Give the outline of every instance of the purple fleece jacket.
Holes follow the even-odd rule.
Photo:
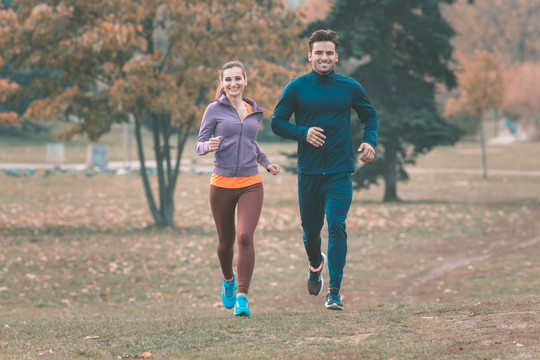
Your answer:
[[[266,169],[271,163],[268,158],[262,151],[256,140],[260,124],[263,118],[264,109],[248,98],[242,99],[252,105],[253,111],[242,122],[233,106],[229,102],[224,94],[206,107],[204,114],[195,147],[197,154],[204,155],[209,152],[209,139],[213,137],[222,136],[219,147],[214,155],[214,173],[222,176],[237,177],[250,176],[258,173],[258,163]]]

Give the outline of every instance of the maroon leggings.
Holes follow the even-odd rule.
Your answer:
[[[224,279],[229,279],[233,277],[234,239],[238,239],[237,279],[238,283],[238,292],[247,294],[252,276],[255,262],[254,233],[261,213],[264,194],[262,182],[253,185],[236,189],[228,189],[210,185],[210,203],[218,234],[219,241],[217,251]],[[238,205],[238,220],[237,229],[235,229],[235,209]]]

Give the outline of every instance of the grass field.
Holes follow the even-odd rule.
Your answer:
[[[296,177],[286,172],[274,177],[264,173],[265,203],[256,236],[257,261],[249,295],[252,318],[237,318],[220,303],[220,270],[215,252],[216,235],[208,203],[208,175],[181,174],[175,195],[175,228],[153,228],[138,175],[119,176],[103,173],[88,177],[63,173],[45,178],[38,174],[18,178],[0,175],[0,359],[324,359],[539,359],[540,351],[540,176],[490,176],[487,180],[475,175],[427,173],[411,175],[411,181],[398,187],[401,203],[381,204],[382,186],[355,193],[348,220],[349,249],[342,291],[345,312],[325,311],[323,296],[310,297],[305,288],[307,262],[302,244],[296,194]],[[488,163],[494,169],[517,170],[540,170],[540,143],[488,147]],[[438,149],[419,160],[419,168],[480,168],[478,144],[461,144],[456,147]],[[48,140],[0,138],[0,161],[35,162]],[[84,162],[87,142],[81,139],[65,145],[70,152],[67,162]],[[291,143],[262,144],[263,150],[280,160],[279,151],[291,149]],[[121,160],[121,142],[112,134],[104,139],[115,159]],[[186,148],[185,157],[193,157],[192,144]]]

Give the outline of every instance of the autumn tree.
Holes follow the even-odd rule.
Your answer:
[[[507,66],[512,66],[517,63],[532,62],[540,62],[540,5],[539,1],[521,0],[476,0],[471,7],[466,0],[458,0],[452,5],[443,7],[443,13],[456,30],[457,34],[453,40],[454,47],[468,56],[478,49],[491,53]]]
[[[531,63],[527,62],[515,65],[511,70],[511,75],[509,79],[505,90],[502,108],[507,114],[511,114],[519,117],[520,127],[528,127],[534,139],[540,139],[540,63]]]
[[[436,146],[454,144],[460,137],[460,130],[440,117],[435,101],[435,86],[441,82],[452,88],[455,84],[455,77],[449,66],[452,60],[452,47],[449,41],[455,32],[440,14],[440,3],[453,3],[453,0],[438,1],[426,0],[389,0],[385,1],[363,0],[337,0],[325,20],[314,22],[308,28],[308,33],[319,28],[330,28],[337,31],[341,39],[339,49],[340,60],[356,59],[350,74],[362,84],[379,113],[379,141],[375,160],[362,166],[353,176],[356,188],[366,188],[383,178],[385,184],[384,201],[398,201],[397,182],[409,179],[404,166],[414,163],[418,155],[426,153]],[[358,145],[361,141],[361,127],[357,120],[354,125],[358,136],[354,140]]]
[[[519,0],[476,0],[474,6],[470,6],[463,0],[459,0],[454,4],[444,7],[443,13],[457,31],[457,35],[453,40],[454,46],[465,55],[472,56],[473,52],[478,49],[489,53],[508,69],[512,69],[515,75],[508,85],[504,98],[503,111],[519,117],[520,128],[525,128],[529,136],[537,139],[540,135],[540,123],[538,112],[534,110],[538,103],[538,72],[533,69],[540,67],[540,5],[539,1]]]
[[[327,15],[334,4],[336,0],[306,0],[295,9],[296,13],[303,23],[309,23],[318,20],[324,19]]]
[[[226,61],[239,58],[247,64],[250,79],[249,94],[268,109],[272,109],[278,88],[295,73],[294,56],[297,50],[296,34],[300,31],[295,16],[284,8],[281,0],[240,0],[233,2],[213,0],[84,0],[51,0],[36,2],[32,0],[12,0],[17,12],[10,8],[0,12],[0,46],[2,58],[9,59],[12,71],[39,69],[52,73],[52,77],[40,79],[11,93],[15,97],[34,95],[35,99],[22,117],[38,119],[75,118],[79,122],[62,136],[67,139],[77,134],[87,134],[92,141],[110,130],[112,124],[125,122],[133,115],[144,189],[152,215],[157,225],[172,225],[174,210],[173,198],[183,148],[189,135],[196,129],[204,108],[213,98],[219,67]],[[150,124],[157,167],[157,196],[155,197],[147,172],[140,128],[146,123]]]
[[[17,113],[11,108],[4,104],[8,101],[8,95],[16,91],[18,87],[17,83],[14,82],[7,78],[0,78],[0,125],[5,124],[9,124],[14,127],[19,121],[19,117]],[[0,71],[2,67],[2,59],[0,54]]]
[[[10,79],[7,73],[8,73],[4,58],[5,56],[2,47],[0,47],[0,126],[3,124],[10,124],[11,126],[15,126],[19,119],[18,115],[15,110],[13,106],[7,106],[8,96],[18,89],[18,84]],[[3,7],[7,7],[11,4],[6,0],[2,0],[0,3],[0,9]],[[0,17],[0,25],[4,22],[2,17]]]
[[[448,116],[462,112],[470,115],[477,119],[477,123],[480,129],[482,153],[483,177],[487,179],[487,165],[485,145],[485,133],[483,123],[483,118],[487,111],[494,108],[502,105],[505,83],[504,74],[500,64],[491,54],[480,50],[476,50],[471,58],[467,58],[462,54],[458,52],[458,57],[461,64],[461,69],[457,72],[457,76],[460,87],[460,92],[458,98],[451,98],[446,102],[445,115]]]

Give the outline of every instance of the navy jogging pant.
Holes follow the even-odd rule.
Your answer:
[[[352,202],[352,178],[351,173],[335,173],[337,174],[314,175],[298,174],[298,185],[299,203],[303,232],[303,240],[310,264],[314,268],[318,268],[322,260],[321,253],[321,233],[325,216],[328,224],[328,265],[330,277],[329,288],[339,289],[343,278],[343,271],[346,261],[347,247],[346,218]]]

